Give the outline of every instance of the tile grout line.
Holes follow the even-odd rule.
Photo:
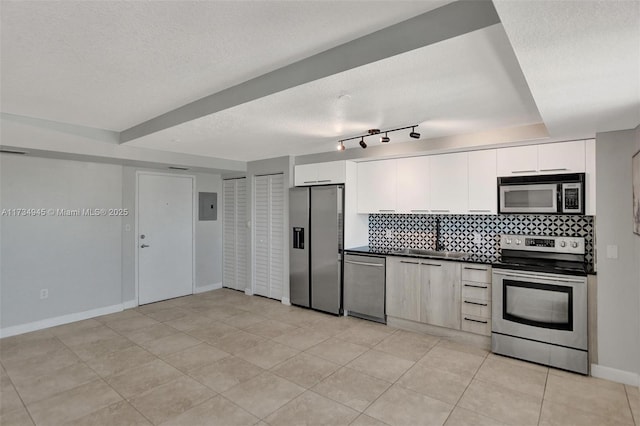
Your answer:
[[[538,420],[537,424],[539,425],[542,420],[542,412],[547,388],[547,384],[549,379],[550,371],[548,367],[547,372],[545,378],[545,383],[541,400],[540,408],[539,413]]]
[[[8,372],[5,367],[5,373],[14,391],[20,400],[24,409],[34,425],[36,425],[36,423],[32,416],[32,415],[26,404],[23,399],[22,396],[15,385]]]
[[[625,394],[627,398],[627,401],[631,415],[633,421],[635,425],[639,425],[640,423],[640,419],[636,419],[633,409],[632,410],[629,392],[627,388],[628,385],[622,385],[624,386]]]

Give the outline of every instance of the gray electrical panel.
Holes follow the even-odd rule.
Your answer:
[[[199,192],[199,221],[213,221],[217,220],[217,193],[203,192]]]

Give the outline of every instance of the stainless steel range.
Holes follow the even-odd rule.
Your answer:
[[[501,261],[493,265],[492,290],[492,352],[584,374],[589,373],[587,322],[587,273],[585,259],[585,243],[584,238],[513,235],[502,235],[500,244],[501,250]]]

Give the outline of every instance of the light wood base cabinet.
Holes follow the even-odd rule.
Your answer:
[[[448,328],[461,329],[460,320],[461,274],[460,263],[427,259],[423,259],[396,257],[387,257],[387,275],[386,312],[389,316]]]
[[[387,257],[386,276],[386,314],[399,318],[415,321],[420,321],[420,266],[418,260],[409,258]]]
[[[461,273],[460,264],[456,262],[451,262],[428,260],[430,261],[421,261],[420,265],[421,285],[420,321],[424,323],[455,329],[460,329],[460,308],[461,286]]]

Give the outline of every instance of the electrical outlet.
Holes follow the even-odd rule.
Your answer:
[[[482,244],[483,241],[482,236],[480,233],[474,233],[474,244],[478,245]]]
[[[40,298],[41,300],[49,298],[48,297],[48,289],[41,289],[40,292]]]
[[[388,239],[394,238],[393,237],[392,229],[386,229],[385,233],[385,237]]]

